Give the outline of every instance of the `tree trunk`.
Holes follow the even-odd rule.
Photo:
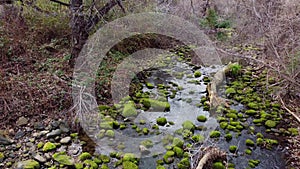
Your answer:
[[[84,17],[83,8],[83,0],[71,0],[70,7],[72,16],[71,17],[71,21],[72,37],[71,44],[72,42],[71,56],[70,65],[74,68],[75,60],[78,56],[82,48],[87,40],[89,35],[87,31],[86,30],[86,21]]]

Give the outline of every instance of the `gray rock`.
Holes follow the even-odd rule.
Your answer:
[[[72,155],[73,156],[77,156],[81,154],[82,150],[82,146],[80,144],[72,143],[73,144],[69,146],[68,149],[68,154]]]
[[[67,144],[71,141],[71,137],[67,136],[69,137],[65,137],[60,140],[60,143],[63,144]]]
[[[35,145],[31,142],[28,142],[24,144],[28,147],[33,147]]]
[[[36,154],[34,157],[34,159],[38,161],[39,162],[44,163],[48,160],[39,154]]]
[[[67,133],[71,130],[70,129],[67,123],[63,122],[62,122],[59,127],[62,131],[62,132]]]
[[[62,132],[60,129],[55,129],[57,130],[54,130],[47,134],[46,137],[49,138],[55,137],[60,135]]]
[[[51,131],[45,130],[43,131],[41,131],[40,134],[43,135],[47,134]]]
[[[22,161],[17,163],[16,166],[17,169],[31,168],[33,169],[40,168],[40,166],[38,162],[34,160],[25,160],[27,161]]]
[[[9,145],[13,143],[13,141],[11,139],[7,138],[4,136],[0,134],[0,145]]]
[[[58,127],[60,123],[59,121],[52,121],[51,124],[52,129],[54,129],[58,128]]]
[[[15,139],[19,139],[23,137],[25,134],[25,132],[20,130],[15,134]]]
[[[18,127],[19,126],[23,126],[27,124],[28,124],[28,119],[22,116],[22,117],[19,118],[16,123]]]
[[[34,129],[39,130],[44,130],[45,128],[46,127],[42,124],[44,123],[38,122],[37,121],[34,125]]]

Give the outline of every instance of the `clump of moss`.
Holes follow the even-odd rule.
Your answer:
[[[226,134],[225,137],[226,141],[230,141],[232,138],[232,134],[230,133]]]
[[[275,125],[277,125],[275,121],[269,120],[268,119],[265,123],[265,126],[269,128],[273,128],[277,126]]]
[[[147,148],[153,147],[154,144],[153,143],[151,140],[145,140],[140,143],[140,144],[146,147]]]
[[[163,157],[164,162],[167,164],[169,164],[173,162],[174,160],[174,155],[175,155],[174,151],[168,150],[170,151],[167,151]]]
[[[167,119],[164,117],[160,117],[156,119],[156,123],[161,126],[165,126],[163,125],[167,124]]]
[[[246,145],[249,146],[254,146],[255,145],[254,141],[250,140],[252,139],[247,139],[246,141]]]
[[[83,152],[79,157],[79,160],[83,161],[87,159],[91,159],[92,158],[91,154],[87,152]]]
[[[185,129],[193,131],[195,129],[195,125],[190,121],[189,120],[185,121],[182,125],[183,129]]]
[[[54,143],[50,142],[46,142],[43,147],[43,151],[45,152],[50,151],[56,149],[56,145]]]
[[[196,78],[201,76],[202,75],[200,71],[195,71],[194,73],[194,77],[196,77]]]
[[[214,169],[226,169],[226,168],[222,162],[217,162],[213,163],[212,169],[213,168]]]
[[[249,149],[246,149],[245,152],[247,155],[251,155],[252,153],[253,152]]]
[[[216,138],[220,137],[221,133],[220,132],[215,130],[216,131],[211,131],[210,134],[210,138]]]
[[[202,115],[201,115],[197,117],[197,120],[200,122],[205,122],[207,120],[206,116]]]
[[[178,169],[189,169],[190,167],[190,165],[189,158],[183,158],[177,165]]]
[[[261,160],[249,160],[248,165],[250,166],[248,167],[254,168],[259,165],[260,161]]]

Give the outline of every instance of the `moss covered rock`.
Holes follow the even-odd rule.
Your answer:
[[[88,166],[90,166],[89,169],[98,169],[98,164],[97,164],[92,160],[88,159],[83,162],[83,163]]]
[[[247,139],[246,141],[246,145],[249,146],[254,146],[255,145],[254,141],[250,140],[252,139]]]
[[[229,150],[231,153],[235,153],[237,150],[237,146],[233,145],[232,144],[229,148]]]
[[[142,98],[140,102],[142,103],[144,107],[148,109],[151,108],[156,111],[170,111],[170,104],[168,102],[164,101],[155,100],[148,98]]]
[[[125,161],[122,163],[123,169],[138,169],[138,166],[134,163],[130,161]]]
[[[189,158],[183,158],[177,165],[178,169],[189,169],[190,167],[190,163]]]
[[[68,165],[69,166],[74,165],[74,160],[73,158],[69,156],[64,153],[56,153],[52,155],[52,158],[59,163],[64,165]]]
[[[54,143],[50,142],[46,142],[43,147],[43,151],[46,152],[56,149],[56,145]]]
[[[172,145],[175,146],[182,148],[183,148],[184,142],[184,141],[179,138],[175,137],[173,140]]]
[[[109,163],[110,161],[110,157],[106,155],[102,154],[101,154],[99,158],[100,158],[100,160],[104,163]]]
[[[224,136],[226,140],[226,141],[230,141],[232,139],[232,135],[233,134],[229,133]]]
[[[165,126],[163,125],[167,124],[167,119],[164,117],[160,117],[156,119],[156,123],[161,126]]]
[[[169,164],[173,162],[174,160],[174,158],[175,152],[170,150],[168,151],[167,151],[163,157],[163,161],[167,164]]]
[[[33,160],[28,160],[24,161],[18,162],[16,168],[29,169],[39,169],[40,167],[40,165],[37,161]]]
[[[273,128],[276,127],[277,123],[276,122],[271,120],[267,120],[265,123],[265,126],[269,128]]]
[[[202,115],[201,115],[197,117],[197,120],[200,122],[205,122],[207,120],[206,116]]]
[[[226,169],[226,168],[222,162],[217,162],[213,163],[212,169],[213,168],[214,169]]]
[[[195,71],[194,73],[194,77],[196,77],[196,78],[201,76],[202,75],[200,71]]]
[[[112,138],[116,137],[115,136],[115,132],[112,130],[108,130],[105,132],[105,136]]]
[[[91,159],[92,157],[92,155],[91,154],[87,152],[83,152],[83,153],[79,155],[79,160],[83,161],[87,159]]]
[[[194,123],[188,120],[186,121],[182,124],[183,129],[185,129],[189,130],[194,131],[195,127],[195,125],[193,124]]]
[[[216,138],[220,137],[221,133],[219,131],[213,130],[215,131],[211,131],[210,134],[210,138]]]
[[[127,117],[134,117],[138,115],[136,114],[138,114],[136,109],[133,103],[126,103],[125,105],[124,103],[124,108],[122,112],[122,116]]]

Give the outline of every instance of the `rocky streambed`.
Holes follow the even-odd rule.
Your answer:
[[[161,68],[147,71],[147,76],[139,81],[139,88],[131,95],[123,98],[119,103],[112,105],[99,105],[99,116],[102,120],[95,126],[90,126],[91,130],[85,129],[90,138],[86,143],[84,137],[78,137],[78,133],[73,133],[65,121],[59,120],[54,120],[44,123],[35,122],[31,127],[27,125],[29,119],[23,118],[18,119],[19,130],[13,132],[15,137],[8,137],[10,131],[0,132],[0,168],[74,168],[78,169],[85,168],[97,168],[152,169],[177,168],[182,169],[195,168],[199,169],[199,163],[203,163],[204,168],[224,169],[256,168],[284,168],[286,163],[285,159],[288,152],[285,143],[285,139],[298,134],[298,130],[288,122],[293,118],[282,109],[280,105],[269,96],[273,90],[269,85],[275,81],[267,76],[267,72],[254,70],[250,67],[243,68],[237,64],[228,65],[223,85],[218,85],[217,97],[222,99],[214,99],[209,98],[207,85],[212,81],[217,71],[222,70],[224,66],[199,67],[192,64],[185,59],[184,52],[178,51],[173,55],[166,56],[161,63]],[[95,145],[95,151],[85,152],[83,148],[89,145]],[[210,103],[213,99],[216,103]]]

